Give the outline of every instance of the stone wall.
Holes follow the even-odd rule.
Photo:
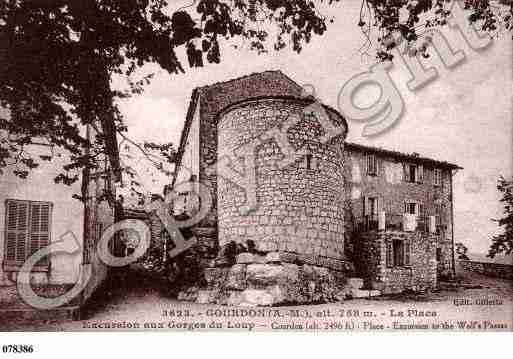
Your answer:
[[[226,155],[232,155],[234,169],[249,176],[248,164],[232,154],[261,136],[267,131],[282,126],[284,121],[296,115],[301,119],[287,130],[287,139],[297,152],[303,148],[309,157],[300,155],[296,161],[285,166],[279,165],[284,156],[275,136],[270,136],[255,147],[249,146],[255,161],[255,186],[246,190],[218,174],[218,211],[219,241],[221,246],[233,241],[244,245],[249,241],[254,242],[257,251],[277,251],[344,260],[344,180],[342,171],[344,159],[342,155],[343,143],[335,141],[322,144],[319,139],[325,130],[314,116],[303,116],[303,109],[309,104],[299,100],[277,98],[248,101],[227,110],[219,120],[218,129],[219,159]],[[248,203],[248,190],[256,191],[257,208],[245,214],[241,208]],[[333,121],[338,126],[342,125]]]
[[[418,232],[386,231],[370,231],[362,233],[357,239],[358,243],[355,247],[355,253],[354,263],[358,274],[363,277],[365,286],[370,289],[376,289],[386,293],[396,293],[407,289],[417,291],[434,288],[437,284],[436,249],[437,239],[435,235]],[[409,259],[411,263],[398,266],[387,264],[387,241],[394,240],[409,241],[410,247]]]
[[[513,279],[513,264],[505,264],[485,262],[479,262],[467,260],[459,260],[459,264],[462,269],[466,271],[470,271],[478,273],[486,276],[502,278],[507,279]]]
[[[353,235],[356,225],[363,218],[363,202],[365,197],[374,197],[378,198],[379,211],[385,211],[387,216],[404,214],[404,201],[415,201],[422,204],[424,208],[424,216],[436,215],[436,205],[440,205],[442,226],[438,237],[437,246],[439,248],[440,256],[437,266],[439,275],[450,276],[453,272],[453,254],[452,235],[453,231],[452,214],[452,190],[451,186],[452,176],[450,169],[442,169],[442,183],[439,187],[434,185],[434,165],[423,164],[424,177],[422,183],[410,183],[403,180],[403,162],[397,158],[377,152],[369,152],[376,154],[378,167],[376,175],[367,175],[365,164],[366,151],[348,145],[345,148],[345,163],[344,172],[346,179],[346,229],[350,238],[356,238],[357,233]],[[350,239],[348,245],[350,253],[353,244]]]

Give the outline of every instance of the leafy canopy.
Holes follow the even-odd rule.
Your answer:
[[[498,181],[497,188],[502,195],[501,201],[504,207],[504,217],[500,219],[495,219],[499,226],[503,228],[503,233],[493,237],[491,246],[489,250],[488,256],[492,258],[501,253],[508,255],[513,252],[513,178],[508,181],[504,177],[500,177]]]
[[[189,6],[177,9],[163,0],[3,0],[0,5],[0,102],[0,129],[0,171],[7,166],[15,166],[14,174],[24,178],[42,161],[52,160],[51,156],[40,157],[29,152],[27,146],[37,141],[69,151],[72,158],[55,180],[69,185],[78,179],[78,170],[97,168],[102,154],[110,152],[115,145],[107,136],[109,132],[115,132],[130,143],[116,100],[140,93],[151,80],[152,74],[136,78],[135,73],[148,63],[156,63],[171,74],[185,72],[184,66],[176,53],[179,48],[184,48],[190,68],[221,61],[220,39],[244,38],[251,49],[261,53],[268,51],[269,44],[275,51],[290,46],[298,54],[314,35],[323,35],[333,20],[319,12],[319,7],[344,6],[338,0],[198,0]],[[394,44],[385,41],[389,35],[398,32],[409,42],[416,42],[422,35],[419,29],[445,25],[448,2],[441,0],[361,0],[361,11],[358,25],[370,41],[376,40],[376,57],[382,60],[388,59]],[[488,0],[465,1],[465,6],[473,11],[470,20],[480,25],[483,31],[496,31],[497,16]],[[162,167],[162,161],[173,163],[176,152],[172,144],[152,144],[135,144],[138,149],[145,152],[156,168]],[[123,91],[115,90],[110,82],[113,75],[125,77],[129,86]],[[84,125],[92,125],[101,135],[91,141],[85,136]],[[511,8],[501,19],[509,30],[511,23]]]

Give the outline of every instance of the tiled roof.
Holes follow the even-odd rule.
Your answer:
[[[407,153],[375,147],[367,146],[355,143],[347,142],[345,144],[345,149],[351,151],[371,152],[404,160],[407,160],[411,162],[416,163],[428,164],[445,168],[452,169],[463,169],[459,166],[445,161],[441,161],[426,157],[421,156],[417,153]]]

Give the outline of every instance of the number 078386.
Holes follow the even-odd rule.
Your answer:
[[[10,353],[14,354],[19,353],[32,353],[34,350],[33,345],[28,345],[23,344],[19,345],[3,345],[2,348],[2,352],[5,353]]]

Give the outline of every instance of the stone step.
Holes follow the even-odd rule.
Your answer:
[[[379,296],[381,295],[381,291],[377,290],[368,290],[354,289],[350,291],[350,296],[353,298],[366,298]]]
[[[64,307],[47,310],[39,310],[35,309],[25,308],[0,309],[0,318],[3,320],[24,320],[37,321],[60,320],[78,320],[80,316],[80,307],[76,306],[69,307]]]

